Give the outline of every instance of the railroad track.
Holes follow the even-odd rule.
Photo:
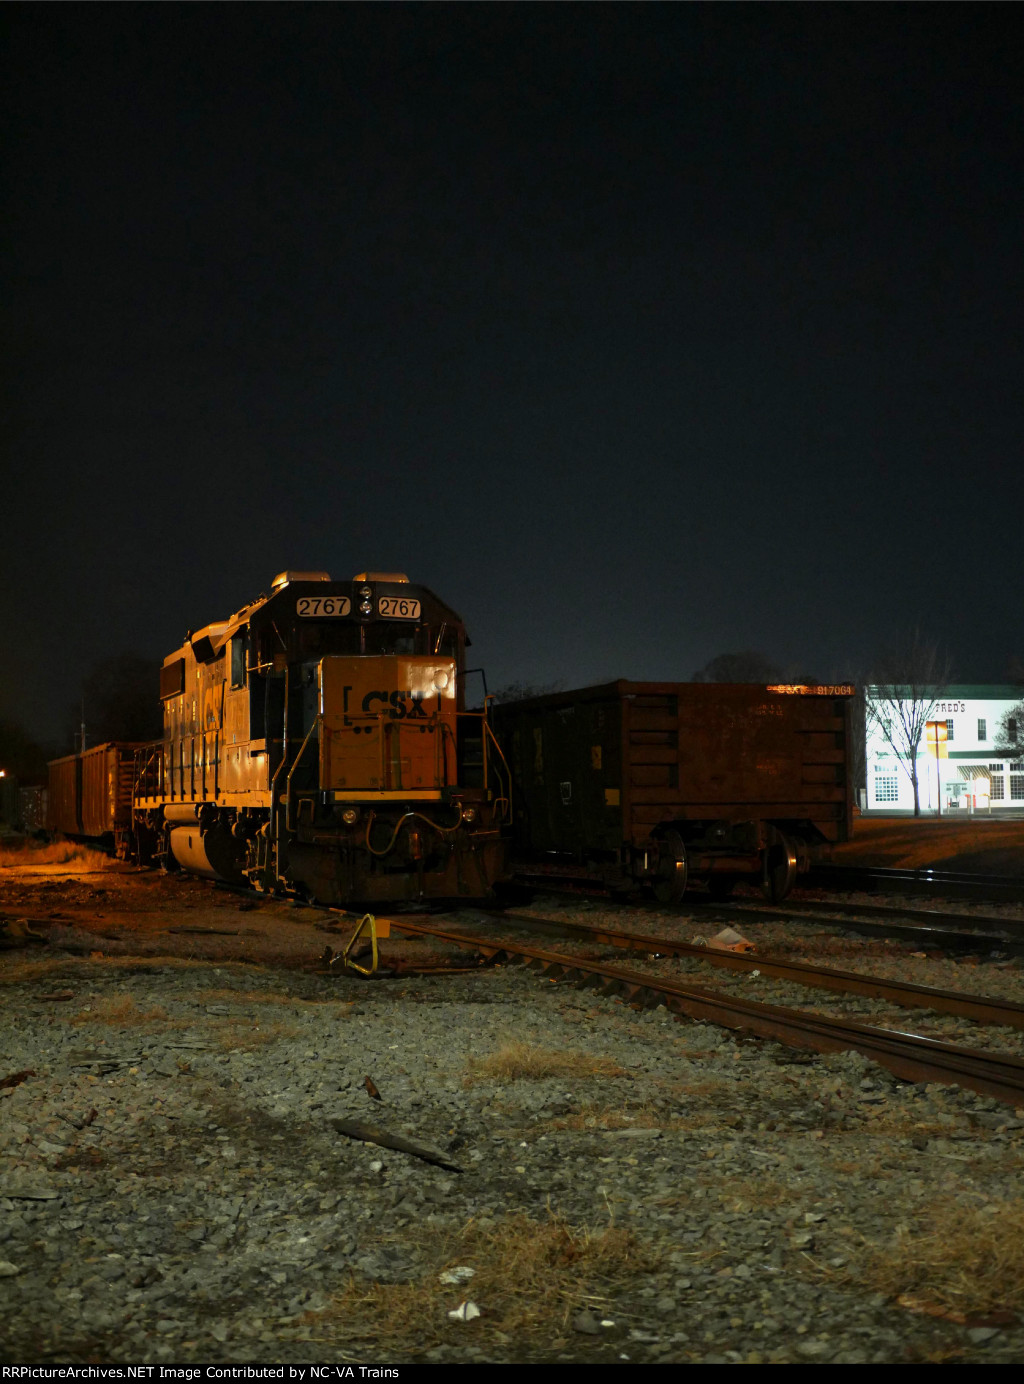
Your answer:
[[[453,929],[408,916],[389,917],[392,933],[430,938],[473,949],[491,962],[523,962],[550,977],[618,996],[639,1007],[666,1006],[670,1012],[778,1041],[788,1046],[819,1051],[855,1050],[908,1081],[932,1081],[956,1084],[1019,1107],[1024,1105],[1024,1061],[1010,1056],[946,1044],[923,1036],[740,998],[703,986],[657,977],[603,961],[554,951],[512,938]],[[766,957],[740,955],[603,927],[516,915],[516,924],[569,932],[598,944],[680,955],[696,954],[700,959],[731,970],[752,970],[814,985],[939,1009],[982,1022],[1024,1027],[1024,1007],[1004,1001],[905,984]]]
[[[927,1008],[978,1022],[1024,1029],[1024,1005],[992,997],[979,997],[955,991],[882,978],[755,953],[745,954],[611,927],[558,919],[537,918],[532,915],[508,912],[498,915],[530,930],[567,935],[597,946],[608,946],[660,957],[672,956],[694,958],[717,968],[742,973],[754,972],[812,987],[889,1001],[902,1006]]]
[[[801,882],[807,886],[838,890],[851,889],[872,892],[886,891],[970,899],[981,902],[1024,902],[1024,877],[924,869],[905,869],[824,864],[814,868]]]
[[[735,921],[741,915],[750,920],[793,921],[795,917],[831,925],[867,936],[895,937],[944,950],[976,951],[983,950],[1024,956],[1024,920],[926,910],[825,901],[817,903],[798,901],[776,908],[737,900],[727,905],[714,903],[715,915]]]

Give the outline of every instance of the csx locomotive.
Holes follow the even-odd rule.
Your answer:
[[[428,590],[399,573],[363,572],[349,582],[332,581],[326,572],[285,571],[273,580],[271,591],[225,620],[193,632],[163,663],[159,682],[164,721],[163,741],[138,751],[131,802],[137,854],[158,854],[189,871],[224,881],[249,881],[261,890],[290,889],[335,905],[485,897],[506,866],[502,827],[509,814],[509,777],[484,712],[465,709],[465,628],[459,616]]]

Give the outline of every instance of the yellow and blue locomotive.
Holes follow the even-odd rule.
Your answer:
[[[468,711],[465,704],[465,628],[459,616],[428,590],[399,573],[364,572],[347,582],[332,581],[327,573],[286,571],[276,577],[269,592],[224,621],[201,628],[163,662],[160,678],[164,740],[138,753],[132,810],[138,834],[156,840],[167,861],[210,878],[250,882],[262,890],[293,890],[338,905],[486,897],[505,870],[504,824],[510,811],[508,774],[484,710]]]

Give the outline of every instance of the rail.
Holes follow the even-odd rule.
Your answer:
[[[531,915],[505,911],[495,916],[534,930],[567,934],[597,945],[663,955],[698,959],[716,968],[739,972],[754,972],[811,987],[886,1000],[902,1006],[927,1008],[984,1023],[1024,1029],[1024,1005],[1005,1000],[905,982],[779,958],[757,952],[743,954],[615,928],[600,924],[588,924],[571,920],[539,918]]]
[[[839,864],[824,864],[815,867],[803,881],[803,885],[828,889],[860,889],[872,892],[887,890],[896,892],[966,898],[983,901],[1014,902],[1024,901],[1024,879],[1005,875],[988,875],[927,869],[910,869],[854,866]]]
[[[706,987],[665,980],[621,967],[499,939],[439,928],[400,916],[390,918],[391,930],[415,936],[429,936],[464,947],[470,946],[491,961],[521,961],[541,970],[548,979],[564,980],[618,994],[639,1007],[666,1006],[671,1013],[747,1032],[794,1047],[824,1052],[854,1050],[874,1060],[904,1080],[946,1082],[962,1086],[1018,1107],[1024,1104],[1024,1061],[1009,1056],[949,1045],[925,1037],[742,999]]]

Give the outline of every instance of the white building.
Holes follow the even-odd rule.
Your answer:
[[[1024,811],[1024,725],[1011,720],[1009,745],[1021,744],[1019,759],[996,752],[999,728],[1004,716],[1024,700],[1024,687],[1009,685],[957,685],[935,690],[927,728],[920,743],[917,764],[921,811],[968,812]],[[866,805],[867,810],[912,811],[914,803],[909,764],[898,756],[870,712],[866,717]],[[867,707],[881,704],[876,687],[866,687]]]

